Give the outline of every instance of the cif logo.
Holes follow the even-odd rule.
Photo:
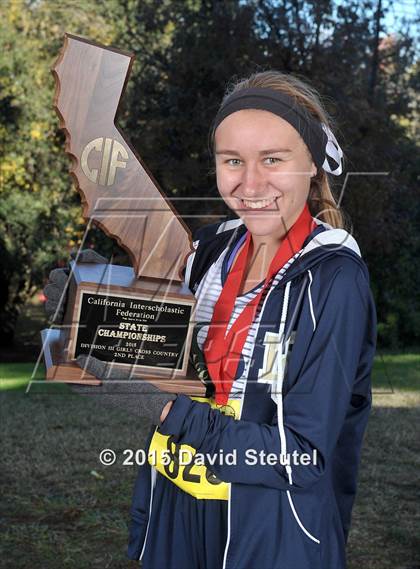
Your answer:
[[[93,182],[103,186],[110,186],[114,184],[117,168],[126,168],[126,163],[129,157],[127,151],[121,143],[111,138],[106,138],[100,137],[91,141],[84,147],[81,158],[81,168],[87,178]],[[102,158],[100,168],[89,168],[89,157],[93,151],[102,154]]]

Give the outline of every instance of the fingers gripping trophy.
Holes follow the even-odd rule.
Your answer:
[[[71,174],[82,199],[84,219],[98,226],[128,252],[133,267],[113,265],[95,251],[85,250],[73,256],[68,269],[52,270],[45,292],[47,298],[46,309],[53,323],[51,328],[42,331],[43,347],[47,379],[72,383],[99,384],[107,377],[145,381],[167,392],[205,395],[206,387],[190,364],[190,352],[194,315],[195,297],[183,283],[182,270],[192,249],[190,232],[136,153],[114,124],[115,115],[127,80],[134,56],[115,49],[107,48],[66,33],[63,49],[53,69],[56,82],[55,108],[66,135],[66,152],[74,159]]]

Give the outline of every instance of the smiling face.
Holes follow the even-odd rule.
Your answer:
[[[316,168],[305,144],[297,131],[284,119],[267,111],[252,109],[245,109],[233,113],[224,119],[217,128],[215,132],[216,173],[218,189],[226,204],[241,218],[255,240],[261,238],[278,242],[298,218],[303,209],[309,194],[311,176],[316,175]]]

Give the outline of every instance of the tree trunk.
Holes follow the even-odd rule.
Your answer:
[[[372,61],[371,72],[369,81],[368,94],[368,100],[370,105],[373,106],[374,103],[375,89],[377,81],[378,68],[379,64],[379,36],[381,29],[381,0],[378,0],[377,8],[375,16],[375,34],[374,39]]]

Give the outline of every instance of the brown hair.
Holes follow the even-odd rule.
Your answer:
[[[254,73],[248,77],[228,86],[222,102],[231,94],[245,88],[262,87],[275,89],[294,97],[298,103],[312,115],[332,129],[332,121],[321,102],[320,97],[316,89],[294,74],[288,74],[273,70]],[[323,168],[317,168],[317,174],[311,180],[308,198],[308,205],[312,216],[317,218],[329,224],[335,228],[343,228],[345,224],[344,216],[332,193],[327,174]],[[210,151],[214,150],[214,136],[215,130],[213,126],[210,133]]]

